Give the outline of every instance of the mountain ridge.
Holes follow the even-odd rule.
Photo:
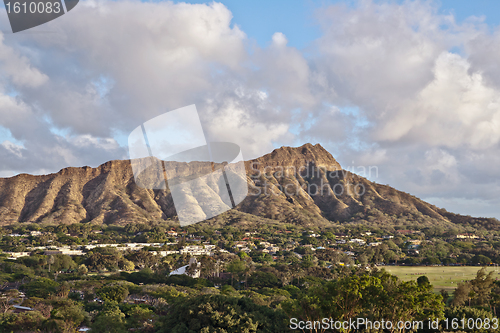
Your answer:
[[[249,192],[248,197],[234,209],[205,222],[211,224],[248,223],[273,220],[306,226],[326,226],[339,222],[355,222],[373,224],[403,225],[407,222],[416,221],[422,224],[447,226],[475,224],[476,218],[450,213],[404,192],[399,191],[387,185],[381,185],[343,169],[330,153],[319,144],[313,145],[308,143],[298,147],[282,147],[260,157],[245,162]],[[21,174],[8,178],[0,178],[0,224],[5,225],[18,223],[68,224],[80,222],[86,223],[125,224],[133,222],[143,223],[166,221],[176,224],[176,212],[169,190],[152,190],[140,188],[135,184],[130,160],[112,160],[93,168],[88,166],[63,168],[57,173],[42,175]],[[182,164],[182,175],[191,168],[200,169],[200,162]],[[489,225],[498,228],[496,219],[479,219]]]

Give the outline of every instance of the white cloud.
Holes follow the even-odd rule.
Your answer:
[[[498,206],[500,191],[499,175],[488,166],[495,165],[499,151],[500,129],[500,88],[497,63],[500,50],[500,30],[490,33],[482,22],[471,20],[462,25],[457,25],[452,16],[439,15],[433,2],[377,3],[365,1],[352,8],[336,4],[318,14],[323,25],[324,35],[317,42],[319,56],[310,63],[325,75],[328,87],[339,96],[332,102],[340,107],[354,105],[360,108],[359,116],[369,122],[360,127],[354,120],[347,127],[346,140],[329,146],[332,151],[338,151],[340,163],[349,163],[354,160],[365,165],[377,165],[380,172],[378,181],[420,196],[458,199],[439,202],[453,205],[465,197],[477,213],[477,207],[470,200],[483,200]],[[320,139],[323,121],[309,129],[308,134],[317,132]],[[350,149],[339,149],[338,144],[348,147],[352,137],[361,142]],[[450,53],[452,49],[463,49],[461,53]]]
[[[8,140],[3,141],[5,142],[0,143],[3,147],[11,153],[17,156],[18,157],[22,157],[22,155],[21,151],[23,148],[22,146],[14,144]]]
[[[69,165],[95,165],[113,159],[126,157],[126,150],[116,142],[116,133],[126,134],[140,124],[167,111],[195,103],[211,140],[235,142],[242,146],[244,158],[253,158],[270,151],[275,144],[319,142],[327,146],[341,163],[379,167],[379,181],[417,195],[443,198],[442,203],[460,202],[445,198],[467,198],[495,202],[500,194],[500,178],[492,166],[498,164],[500,133],[500,70],[497,65],[500,54],[500,28],[491,33],[478,19],[458,25],[452,15],[439,15],[436,3],[416,1],[399,4],[361,1],[354,6],[336,5],[321,8],[316,16],[324,34],[304,51],[288,46],[287,36],[277,30],[268,47],[260,48],[232,21],[232,13],[221,3],[191,5],[186,3],[94,0],[82,2],[77,9],[45,25],[56,33],[2,36],[0,50],[0,126],[7,128],[21,148],[5,142],[0,145],[0,173],[56,171]]]
[[[47,75],[46,75],[33,66],[27,57],[23,56],[12,47],[5,45],[4,40],[4,36],[2,32],[0,32],[0,72],[7,77],[12,85],[16,87],[35,88],[45,83],[48,79]]]
[[[410,140],[433,145],[440,145],[454,148],[468,146],[474,149],[486,149],[498,143],[500,139],[500,91],[486,84],[481,73],[469,73],[470,66],[467,60],[458,55],[445,52],[437,58],[434,70],[434,79],[420,91],[416,91],[416,97],[408,100],[401,108],[387,115],[376,133],[376,138],[380,140],[401,140],[406,137]]]

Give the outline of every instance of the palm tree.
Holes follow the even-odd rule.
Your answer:
[[[249,276],[254,272],[255,272],[255,265],[253,265],[253,261],[252,263],[250,259],[250,261],[247,261],[243,273],[245,276],[245,289],[247,289],[247,281]]]
[[[51,264],[54,264],[55,263],[55,259],[53,255],[49,255],[47,259],[47,262],[49,266],[49,273],[51,270]]]

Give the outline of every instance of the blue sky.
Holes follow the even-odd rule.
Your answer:
[[[312,41],[321,36],[321,31],[314,17],[316,11],[325,6],[341,3],[352,7],[358,1],[342,1],[324,0],[320,1],[304,0],[227,0],[221,1],[233,14],[233,24],[238,24],[248,37],[255,39],[261,48],[269,45],[272,35],[276,32],[281,32],[286,35],[290,46],[298,48],[304,48]],[[453,14],[459,23],[473,16],[482,17],[487,24],[495,28],[500,22],[500,1],[494,0],[443,0],[435,2],[439,9],[439,13],[446,14]],[[174,1],[177,3],[181,2],[190,3],[210,3],[206,1]],[[400,4],[405,1],[395,1]]]
[[[228,0],[221,3],[193,1],[188,5],[164,1],[81,0],[80,5],[68,14],[41,27],[38,32],[51,29],[51,34],[6,34],[8,23],[5,11],[0,11],[0,83],[0,177],[24,172],[36,174],[55,172],[67,166],[96,166],[110,160],[127,158],[127,136],[134,128],[158,115],[187,105],[196,104],[204,127],[212,141],[228,141],[241,145],[245,160],[258,157],[281,145],[298,146],[308,142],[322,144],[343,166],[378,166],[379,176],[373,180],[429,200],[452,211],[479,216],[500,216],[500,175],[494,166],[500,164],[500,1],[442,0],[438,2],[368,1]],[[457,24],[450,24],[450,14]]]

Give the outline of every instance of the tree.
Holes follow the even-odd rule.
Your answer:
[[[49,255],[47,259],[47,262],[49,266],[48,270],[50,273],[51,269],[51,265],[55,263],[55,257],[53,255]]]
[[[239,251],[241,252],[237,252],[239,253],[237,254],[241,260],[243,260],[248,257],[248,254],[242,251]]]
[[[51,331],[65,332],[74,332],[76,328],[85,320],[86,314],[83,310],[81,306],[72,301],[68,301],[51,311],[51,315],[49,320],[44,324],[45,328],[51,328]]]
[[[78,268],[78,272],[82,275],[86,275],[88,273],[88,269],[85,264],[81,264]]]
[[[478,271],[475,279],[471,281],[471,287],[475,294],[474,300],[474,304],[479,305],[489,305],[490,295],[493,288],[494,281],[492,276],[494,272],[486,273],[486,268],[484,267]]]
[[[138,329],[143,331],[146,330],[152,330],[153,328],[152,322],[155,320],[156,316],[152,310],[144,308],[139,306],[135,306],[130,310],[126,313],[128,318],[127,321],[127,327],[134,330]]]
[[[122,263],[122,269],[126,271],[131,271],[135,270],[135,265],[132,261],[125,259],[124,259]]]
[[[449,299],[450,295],[449,297],[449,292],[444,289],[442,289],[441,288],[440,293],[442,296],[444,304],[446,304],[448,299]]]
[[[279,286],[279,281],[276,275],[270,272],[255,271],[248,279],[248,285],[255,288],[261,289],[267,287],[271,288]]]
[[[464,305],[464,303],[470,299],[469,296],[471,289],[471,285],[467,282],[462,282],[460,283],[459,283],[453,294],[453,299],[451,305],[455,307]]]
[[[428,280],[427,276],[424,275],[417,278],[417,283],[420,287],[421,286],[428,288],[431,285],[429,279]]]
[[[65,255],[59,254],[55,256],[52,256],[54,262],[53,262],[56,271],[62,270],[66,270],[76,268],[76,264],[69,255]]]
[[[200,264],[200,276],[206,278],[213,276],[213,275],[216,270],[216,266],[217,268],[219,264],[218,262],[216,263],[214,259],[208,256],[204,255],[202,256],[201,256],[199,260]]]
[[[18,314],[10,313],[0,317],[0,332],[35,332],[39,330],[42,324],[45,319],[38,311],[31,311],[27,312]]]
[[[401,319],[410,320],[426,320],[430,318],[442,318],[444,307],[441,296],[433,293],[431,285],[422,280],[420,284],[413,281],[404,282],[384,271],[360,275],[351,275],[311,287],[304,294],[299,294],[296,298],[283,303],[283,307],[289,316],[300,320],[313,321],[319,318],[334,318],[342,320],[364,316],[372,320],[382,318],[396,322]]]
[[[238,275],[245,271],[245,262],[241,260],[238,258],[237,258],[230,262],[226,268],[226,270],[230,272],[231,274],[231,284],[233,284],[233,275],[236,274],[238,278]]]
[[[113,286],[106,286],[97,291],[97,295],[103,299],[105,301],[110,301],[114,302],[119,303],[123,302],[128,295],[129,291],[127,287],[122,285],[117,285]]]
[[[252,263],[251,258],[247,257],[246,260],[246,264],[244,269],[243,274],[245,277],[245,289],[247,288],[248,284],[247,285],[249,276],[255,272],[255,265]]]
[[[452,322],[453,318],[457,318],[460,322],[463,318],[466,322],[470,319],[476,322],[476,319],[480,319],[482,323],[486,321],[484,320],[489,320],[490,323],[493,323],[494,315],[490,312],[486,310],[465,306],[461,306],[459,307],[450,307],[446,309],[445,313],[445,317],[448,318],[448,322]],[[483,328],[481,329],[476,328],[472,330],[466,330],[469,332],[473,332],[482,333],[491,332],[491,329],[489,330]]]
[[[485,256],[480,254],[481,255],[477,255],[472,258],[472,263],[476,265],[487,265],[491,263],[492,261],[489,257]]]
[[[2,313],[6,313],[12,306],[12,302],[18,298],[19,296],[19,291],[15,289],[11,289],[4,292],[0,297],[0,310]]]
[[[117,303],[110,303],[106,304],[104,309],[96,318],[94,322],[91,326],[91,331],[94,333],[123,333],[127,332],[125,325],[126,323],[125,318],[125,314],[120,310],[116,304]]]
[[[158,262],[158,257],[150,252],[148,251],[141,250],[137,251],[133,251],[131,254],[127,255],[127,259],[131,261],[137,266],[140,268],[147,268],[145,267],[151,268],[155,266]]]
[[[180,299],[174,302],[169,311],[160,324],[158,332],[170,333],[201,332],[252,333],[271,333],[288,331],[285,323],[289,320],[281,310],[275,310],[265,306],[257,305],[248,297],[240,298],[221,295],[203,295],[185,299]]]
[[[357,259],[358,259],[359,263],[362,265],[366,265],[368,263],[368,259],[366,255],[362,254],[360,254]]]
[[[22,288],[26,293],[27,297],[36,297],[47,298],[51,294],[55,294],[56,288],[60,285],[54,281],[47,278],[39,278],[22,286]]]
[[[67,281],[65,281],[61,283],[56,289],[57,296],[64,298],[67,298],[69,294],[70,290],[70,287]]]
[[[283,308],[290,317],[305,321],[314,321],[318,318],[335,318],[342,321],[346,318],[353,318],[363,310],[362,299],[363,289],[367,288],[374,280],[370,277],[365,275],[361,277],[354,276],[328,282],[323,285],[316,285],[310,288],[303,294],[299,294],[297,298],[288,301],[283,304]]]

